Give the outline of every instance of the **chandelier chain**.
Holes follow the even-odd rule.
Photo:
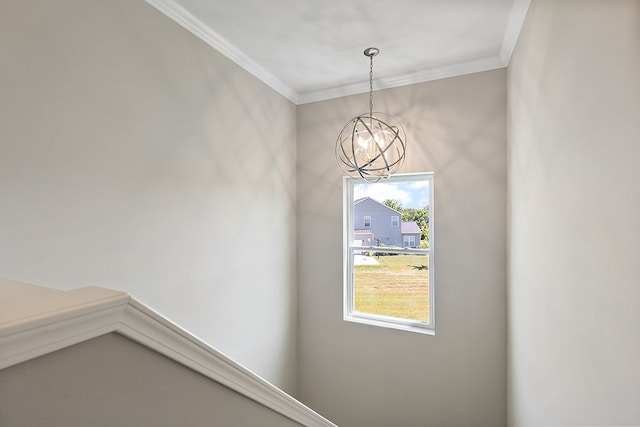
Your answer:
[[[369,111],[371,117],[373,114],[373,83],[372,85],[373,77],[373,55],[371,55],[370,58],[370,63],[369,84]]]

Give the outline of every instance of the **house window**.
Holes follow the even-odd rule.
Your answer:
[[[428,173],[395,175],[382,182],[368,183],[356,178],[344,177],[344,255],[344,320],[372,325],[435,335],[434,303],[433,240],[433,173]],[[366,232],[360,227],[367,227],[366,231],[370,237],[369,244],[357,237]]]
[[[410,235],[408,236],[404,236],[403,239],[403,247],[416,247],[415,241],[415,237],[414,235]]]

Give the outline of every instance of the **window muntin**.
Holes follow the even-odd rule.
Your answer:
[[[394,216],[391,216],[391,226],[394,227],[399,227],[400,225],[400,217],[396,215],[392,215]]]
[[[371,216],[364,216],[363,223],[364,221],[364,227],[370,227],[371,225]]]
[[[370,184],[355,178],[345,178],[344,185],[345,250],[344,299],[344,320],[430,334],[435,334],[433,279],[433,173],[414,174],[395,175],[382,182]],[[367,227],[368,239],[361,239],[363,230],[357,230],[355,218],[363,218],[364,212],[369,209],[370,224],[382,224],[375,219],[385,211],[389,219],[388,205],[401,213],[397,227],[393,227],[393,220],[385,220],[386,228]],[[420,233],[402,236],[400,224],[406,221],[415,221],[420,227]],[[402,189],[406,190],[402,200],[385,200],[395,198],[384,195],[403,194]],[[402,204],[402,211],[397,209]],[[419,240],[424,235],[424,241]]]

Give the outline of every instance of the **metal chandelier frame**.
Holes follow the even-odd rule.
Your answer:
[[[372,47],[364,50],[364,55],[370,58],[369,87],[369,111],[353,118],[346,124],[338,136],[336,143],[336,155],[338,162],[345,173],[353,177],[358,177],[368,182],[377,182],[388,177],[398,171],[404,161],[406,152],[406,135],[403,127],[393,116],[383,113],[373,112],[373,57],[379,53],[379,49]]]

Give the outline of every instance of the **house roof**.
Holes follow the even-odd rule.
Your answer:
[[[415,221],[410,221],[404,222],[405,221],[401,222],[401,233],[404,234],[417,234],[421,233],[420,227],[418,225]]]
[[[366,199],[370,197],[364,197],[362,198],[357,199],[354,201],[354,205],[357,204]]]
[[[398,211],[384,204],[384,203],[374,199],[368,196],[362,198],[354,200],[354,206],[368,199],[388,209],[401,215],[401,212]]]

